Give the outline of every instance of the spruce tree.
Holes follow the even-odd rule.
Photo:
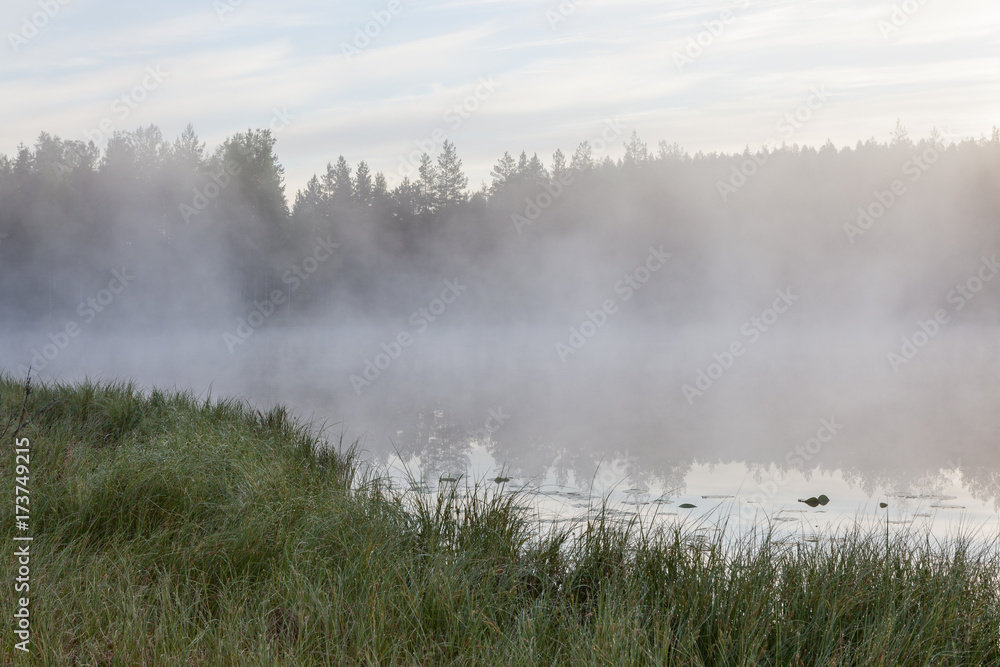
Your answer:
[[[489,187],[489,193],[491,197],[495,197],[509,185],[515,177],[517,173],[517,164],[509,152],[505,152],[491,171],[492,183]]]
[[[344,156],[340,155],[334,167],[328,163],[326,173],[323,178],[323,189],[327,200],[336,205],[347,205],[353,201],[353,185],[350,168]]]

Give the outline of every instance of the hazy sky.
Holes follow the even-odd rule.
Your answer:
[[[369,0],[349,3],[312,0],[176,0],[170,3],[78,0],[5,0],[0,18],[4,38],[0,63],[0,152],[11,154],[19,142],[32,143],[41,130],[71,139],[102,138],[101,128],[127,129],[154,122],[172,139],[190,122],[210,147],[237,130],[274,125],[290,198],[309,176],[343,153],[352,164],[363,159],[397,183],[401,159],[421,142],[436,155],[442,135],[456,143],[475,189],[502,151],[536,150],[547,162],[554,148],[570,153],[580,141],[598,136],[605,120],[616,117],[654,146],[662,138],[693,151],[734,150],[782,139],[818,145],[830,138],[839,146],[872,136],[884,141],[899,116],[913,136],[926,136],[934,125],[956,137],[988,133],[1000,120],[1000,4],[993,0],[908,0],[894,4],[856,0],[738,0],[731,2],[624,0]],[[781,120],[798,109],[801,123]]]

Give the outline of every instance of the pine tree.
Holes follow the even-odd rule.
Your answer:
[[[688,156],[678,143],[668,144],[665,140],[661,140],[658,145],[658,157],[660,160],[677,159],[683,159]]]
[[[13,171],[15,176],[19,180],[23,182],[31,171],[33,166],[33,157],[29,148],[20,142],[17,148],[17,156],[13,164]]]
[[[902,126],[901,119],[897,119],[896,125],[891,135],[890,146],[896,147],[897,146],[912,147],[912,143],[909,138],[907,130]]]
[[[436,199],[436,204],[440,207],[453,205],[465,202],[467,198],[468,177],[462,172],[462,161],[458,157],[454,144],[446,140],[443,145],[443,149],[437,160]]]
[[[296,216],[302,208],[320,208],[324,202],[321,185],[317,176],[314,174],[307,183],[305,189],[298,191],[296,195],[294,210]]]
[[[942,135],[935,125],[935,127],[933,127],[928,142],[933,146],[938,149],[944,149],[944,141]]]
[[[192,125],[188,124],[178,139],[175,140],[173,146],[173,159],[178,163],[196,169],[201,167],[205,161],[205,143],[200,143]]]
[[[574,171],[588,171],[593,169],[594,165],[591,148],[589,142],[585,141],[578,146],[571,159],[570,168]]]
[[[121,177],[131,181],[136,175],[135,153],[134,146],[127,132],[115,131],[108,140],[102,159],[100,167],[101,172],[116,177]]]
[[[319,231],[322,223],[326,202],[322,186],[318,177],[314,174],[303,189],[297,192],[292,214],[297,224],[310,232]]]
[[[528,158],[526,152],[522,150],[518,160],[517,168],[517,172],[519,176],[523,178],[528,171],[529,165]]]
[[[647,144],[639,138],[637,131],[633,130],[629,142],[624,144],[625,150],[625,154],[623,158],[623,164],[627,167],[636,167],[645,164],[650,158]]]
[[[328,163],[326,172],[322,180],[324,194],[327,200],[336,205],[347,205],[353,201],[353,186],[350,168],[345,158],[341,155],[334,166]]]
[[[523,177],[525,181],[533,186],[543,185],[549,183],[549,175],[547,170],[535,152],[528,162],[526,169],[523,173]]]
[[[491,171],[492,183],[489,187],[489,195],[494,198],[507,187],[517,175],[517,164],[509,152],[505,152]]]
[[[553,181],[557,181],[561,180],[566,172],[566,159],[561,150],[557,149],[553,155],[551,175]]]
[[[420,212],[419,205],[419,186],[411,182],[409,177],[404,177],[401,183],[391,192],[390,196],[394,209],[394,217],[401,218],[408,218]]]
[[[43,131],[36,142],[34,153],[35,172],[48,172],[52,174],[58,174],[65,169],[65,146],[62,140]]]
[[[438,209],[437,200],[437,171],[429,155],[425,152],[421,157],[418,171],[420,180],[416,183],[417,193],[416,209],[418,213],[429,212],[433,212]]]
[[[369,169],[365,161],[361,161],[358,165],[355,175],[353,187],[353,193],[354,201],[363,206],[371,206],[373,198],[373,184]]]
[[[374,180],[372,191],[372,205],[380,208],[388,204],[390,197],[388,190],[387,182],[384,174],[381,171],[376,173]]]
[[[169,156],[168,153],[171,147],[169,143],[164,142],[160,129],[155,124],[144,128],[140,127],[130,134],[137,167],[143,176],[147,178],[158,172],[160,167]]]
[[[469,199],[469,203],[476,208],[484,208],[488,205],[489,197],[489,187],[483,182],[479,190],[472,194]]]
[[[88,173],[93,172],[100,158],[100,151],[93,142],[86,143],[80,140],[63,141],[62,148],[62,165],[59,170],[64,172],[77,171]]]

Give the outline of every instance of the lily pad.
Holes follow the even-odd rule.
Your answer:
[[[440,483],[441,482],[452,483],[460,481],[458,477],[442,477],[438,479]]]
[[[821,494],[817,499],[818,499],[820,505],[825,506],[830,502],[830,500],[825,494]]]
[[[505,477],[499,476],[493,479],[493,481],[498,484],[501,484],[506,483],[510,481],[510,477]]]
[[[696,505],[695,505],[688,503],[684,503],[677,506],[680,508],[687,509],[696,508]]]
[[[884,502],[880,502],[879,505],[880,508],[884,509],[888,507],[888,504]]]
[[[811,497],[807,499],[799,499],[798,501],[806,504],[811,507],[815,507],[820,506],[821,502],[817,497]]]

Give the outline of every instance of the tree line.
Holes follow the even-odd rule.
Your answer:
[[[248,128],[209,150],[190,125],[171,141],[154,125],[112,134],[105,147],[42,133],[32,146],[20,145],[12,156],[0,155],[0,310],[34,319],[80,302],[116,268],[141,266],[150,279],[142,280],[141,310],[178,316],[240,309],[269,292],[287,268],[309,254],[318,237],[335,239],[348,249],[296,296],[288,310],[300,312],[333,299],[393,304],[376,296],[390,292],[405,300],[427,274],[455,262],[456,254],[510,283],[518,283],[521,258],[533,258],[538,272],[544,272],[538,242],[588,234],[608,251],[646,223],[630,217],[640,208],[680,242],[702,244],[719,207],[723,216],[773,214],[762,197],[765,190],[779,192],[797,183],[811,190],[836,189],[830,200],[843,200],[845,217],[857,206],[851,197],[870,197],[869,185],[850,185],[866,173],[877,184],[909,155],[933,145],[956,154],[965,166],[993,170],[1000,134],[945,145],[939,134],[914,142],[899,124],[885,143],[870,139],[851,148],[791,146],[738,153],[688,153],[677,144],[660,141],[654,150],[634,132],[623,143],[623,157],[597,156],[590,142],[581,142],[569,156],[557,149],[548,161],[525,151],[501,156],[480,188],[471,189],[455,144],[445,141],[438,156],[421,155],[415,179],[404,178],[394,185],[362,160],[353,166],[341,155],[289,199],[272,131]],[[719,200],[719,190],[751,157],[768,168],[755,184]],[[537,246],[518,245],[527,235]]]

